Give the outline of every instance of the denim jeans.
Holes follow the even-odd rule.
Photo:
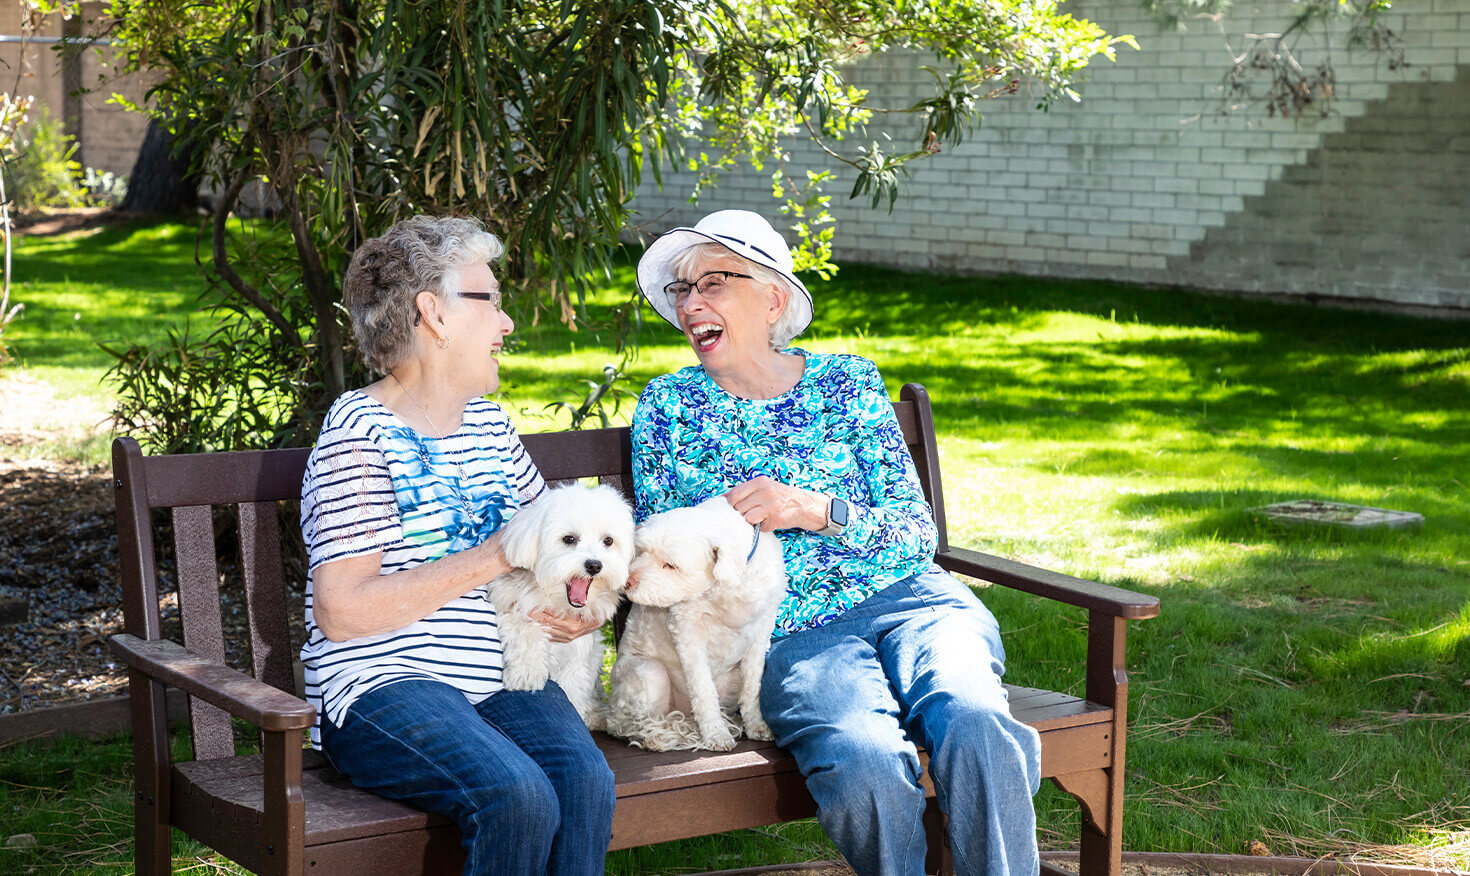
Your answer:
[[[929,572],[895,583],[824,625],[775,640],[768,654],[761,695],[762,710],[780,745],[791,750],[819,807],[819,821],[858,874],[922,875],[926,844],[922,823],[925,800],[916,743],[931,753],[929,767],[941,809],[948,817],[949,836],[957,873],[1032,876],[1040,871],[1032,798],[1040,784],[1040,746],[1037,731],[1011,717],[1003,684],[1004,652],[995,618],[967,587],[943,572]]]
[[[404,680],[370,691],[351,705],[340,729],[322,717],[322,748],[333,765],[357,786],[452,819],[461,829],[467,874],[600,874],[610,837],[615,792],[611,770],[562,690],[552,681],[539,691],[500,691],[475,706],[453,687],[429,680]]]

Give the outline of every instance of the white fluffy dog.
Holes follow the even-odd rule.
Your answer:
[[[528,616],[531,611],[542,608],[602,624],[615,614],[635,550],[633,516],[627,503],[618,491],[605,485],[589,488],[570,486],[550,490],[519,511],[505,524],[502,542],[507,561],[516,568],[489,582],[488,597],[496,608],[503,653],[503,686],[510,690],[540,690],[549,678],[557,681],[590,729],[601,729],[605,721],[601,682],[603,642],[596,632],[567,643],[552,643],[545,628]]]
[[[738,706],[747,737],[769,741],[773,737],[759,709],[760,684],[775,617],[788,584],[780,544],[772,534],[756,532],[722,496],[695,505],[650,516],[637,530],[638,554],[633,561],[626,592],[633,604],[612,673],[608,731],[651,750],[693,749],[730,750],[741,727],[727,716]]]

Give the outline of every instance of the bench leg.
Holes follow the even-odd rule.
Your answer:
[[[171,828],[167,817],[170,805],[169,758],[165,687],[135,671],[130,673],[129,693],[132,700],[131,710],[133,719],[135,786],[135,865],[138,876],[167,876],[171,871]]]
[[[1079,871],[1082,876],[1121,876],[1121,863],[1128,691],[1126,667],[1126,620],[1090,610],[1089,622],[1086,695],[1088,700],[1112,707],[1112,748],[1109,766],[1105,770],[1105,789],[1103,805],[1093,807],[1094,824],[1084,817],[1081,832]]]
[[[1115,768],[1107,771],[1109,805],[1105,807],[1105,816],[1098,821],[1105,832],[1099,830],[1086,817],[1082,818],[1079,863],[1079,876],[1119,876],[1122,872],[1121,858],[1122,846],[1122,772]]]
[[[927,842],[927,850],[925,864],[925,873],[943,876],[951,876],[955,873],[953,856],[949,845],[947,829],[947,820],[940,809],[936,798],[931,797],[926,802],[926,807],[923,819]]]

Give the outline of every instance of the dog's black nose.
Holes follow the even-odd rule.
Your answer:
[[[596,576],[602,570],[603,564],[600,560],[592,559],[584,561],[584,567],[588,575]]]

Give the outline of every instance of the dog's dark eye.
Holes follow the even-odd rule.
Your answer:
[[[573,534],[566,534],[561,539],[563,543],[569,546],[577,545],[578,540],[577,536]]]
[[[611,547],[614,543],[614,539],[610,536],[605,536],[602,541],[603,546]]]
[[[676,567],[672,564],[666,562],[661,565],[667,570],[673,571],[677,571]]]

